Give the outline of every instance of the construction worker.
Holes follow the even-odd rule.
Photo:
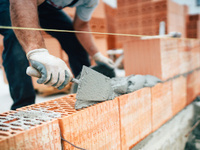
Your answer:
[[[41,32],[37,30],[15,30],[15,35],[11,29],[0,29],[0,33],[4,36],[3,64],[9,84],[11,96],[15,102],[10,109],[15,109],[27,105],[33,104],[35,101],[35,95],[33,85],[30,77],[25,74],[26,70],[30,62],[31,66],[28,70],[28,74],[34,76],[35,71],[39,72],[41,76],[37,81],[40,84],[50,85],[60,89],[64,88],[70,81],[72,77],[72,74],[64,61],[50,54],[46,48]],[[95,8],[98,4],[98,0],[31,0],[27,1],[21,0],[9,0],[1,0],[0,5],[0,25],[7,26],[11,26],[11,20],[14,27],[43,28],[65,30],[90,31],[89,23],[88,23]],[[100,53],[95,44],[91,34],[72,33],[60,32],[48,32],[48,33],[57,39],[60,43],[63,50],[68,54],[70,66],[75,77],[80,73],[83,65],[90,66],[89,55],[95,60],[97,64],[102,64],[113,69],[113,62],[109,58],[105,57]],[[76,13],[73,21],[67,14],[61,10],[65,7],[76,7]]]

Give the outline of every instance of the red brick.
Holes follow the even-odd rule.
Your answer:
[[[179,74],[179,59],[173,59],[178,57],[178,53],[177,40],[175,39],[149,39],[147,40],[137,40],[126,43],[124,47],[124,53],[125,57],[124,62],[124,66],[126,73],[126,75],[136,74],[140,74],[144,75],[148,74],[153,75],[161,79],[161,80],[165,80]]]
[[[116,98],[115,100],[104,102],[93,106],[86,109],[81,110],[74,114],[69,116],[64,117],[60,119],[59,118],[61,132],[63,137],[67,140],[76,145],[83,148],[88,149],[120,149],[120,137],[119,118],[118,101]],[[73,149],[72,146],[65,142],[63,142],[65,150],[66,149]]]
[[[53,121],[45,122],[41,123],[41,125],[36,125],[32,126],[28,129],[23,129],[22,126],[14,125],[10,124],[10,128],[7,130],[0,130],[0,142],[1,148],[4,150],[10,149],[11,150],[18,150],[25,149],[29,150],[42,149],[56,149],[60,150],[61,148],[60,135],[58,120],[51,120]],[[7,117],[7,115],[11,115],[17,112],[11,111],[1,114],[0,113],[1,121],[3,120],[3,122],[5,127],[7,123],[14,122],[15,118],[12,120],[8,122],[7,120],[2,117]],[[54,134],[50,131],[53,131],[48,129],[54,125],[54,131],[57,127],[56,134]],[[49,136],[49,134],[51,134],[54,136]],[[58,139],[60,140],[56,140],[56,138]],[[20,120],[20,118],[17,119]]]
[[[173,115],[175,115],[180,111],[186,106],[187,93],[186,92],[187,85],[186,84],[187,82],[186,77],[182,76],[179,77],[172,80],[172,107]]]
[[[130,148],[151,133],[152,129],[151,124],[151,93],[150,88],[144,88],[142,89],[129,94],[124,95],[119,97],[119,101],[121,124],[121,135],[122,149],[128,149]]]
[[[171,118],[173,114],[172,113],[172,85],[171,81],[166,81],[168,82],[160,83],[151,88],[152,102],[152,127],[153,131],[157,130],[160,127],[165,123]]]
[[[200,84],[199,79],[199,75],[200,75],[199,71],[193,71],[193,72],[188,74],[187,77],[187,104],[190,104],[193,100],[194,102],[195,98],[199,95],[199,82]]]

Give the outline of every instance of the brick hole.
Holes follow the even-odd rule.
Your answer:
[[[10,131],[8,129],[4,129],[0,128],[0,131]]]
[[[0,132],[0,136],[10,136],[8,134]]]
[[[22,125],[14,124],[11,123],[12,126],[15,126],[20,127]]]
[[[28,120],[24,119],[24,121],[29,122],[31,122],[31,120]],[[25,118],[25,117],[24,116],[24,118]]]
[[[8,125],[0,124],[0,127],[10,127]]]
[[[35,120],[44,122],[44,120],[40,119],[35,119]]]
[[[29,123],[24,123],[24,125],[33,126],[35,126]]]
[[[20,128],[11,128],[12,130],[17,131],[24,131]]]
[[[15,134],[17,133],[12,131],[11,134]]]

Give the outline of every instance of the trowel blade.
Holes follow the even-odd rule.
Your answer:
[[[85,66],[83,66],[83,67],[79,81],[79,83],[76,98],[77,100],[90,101],[102,101],[109,100],[114,98],[114,94],[111,84],[110,78],[107,77]]]

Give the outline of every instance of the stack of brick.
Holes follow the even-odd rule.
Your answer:
[[[186,37],[186,31],[187,7],[179,5],[171,0],[160,0],[156,1],[152,0],[142,0],[140,1],[136,0],[130,1],[132,0],[117,0],[117,9],[109,6],[105,4],[108,27],[108,32],[121,33],[127,34],[146,35],[159,35],[159,25],[161,21],[164,21],[166,25],[166,34],[170,32],[174,32],[174,31],[182,33],[182,37]],[[124,42],[134,39],[133,37],[117,36],[112,37],[112,35],[108,37],[109,49],[117,48],[121,48]]]
[[[184,74],[194,70],[200,67],[200,40],[180,39],[166,39],[155,39],[139,40],[135,40],[124,43],[124,56],[125,54],[124,65],[126,75],[137,74],[141,74],[145,75],[148,74],[156,76],[162,80],[166,80],[173,77],[177,75]]]
[[[187,32],[187,37],[190,38],[200,38],[200,15],[189,15],[189,18],[187,22],[187,30],[186,28]]]
[[[200,92],[200,70],[196,70],[185,76],[180,76],[158,84],[150,88],[144,88],[131,93],[120,96],[112,100],[93,105],[93,106],[79,110],[74,110],[75,100],[76,102],[75,95],[70,95],[45,102],[24,107],[19,109],[15,112],[9,112],[0,114],[0,150],[15,149],[61,149],[60,134],[61,134],[63,138],[79,147],[80,147],[90,150],[95,149],[99,150],[110,149],[116,150],[117,149],[127,150],[133,147],[144,138],[159,128],[174,116],[195,99],[195,98]],[[24,116],[22,120],[21,117],[14,117],[19,115],[15,115],[15,113],[36,111],[42,110],[43,113],[57,113],[53,115],[48,115],[48,117],[53,116],[58,118],[53,118],[50,120],[41,120],[41,118],[31,118],[41,123],[32,126],[30,118]],[[63,141],[64,149],[72,150],[74,147],[68,143]],[[26,130],[21,127],[23,126],[30,127]],[[22,121],[22,125],[18,124]]]

